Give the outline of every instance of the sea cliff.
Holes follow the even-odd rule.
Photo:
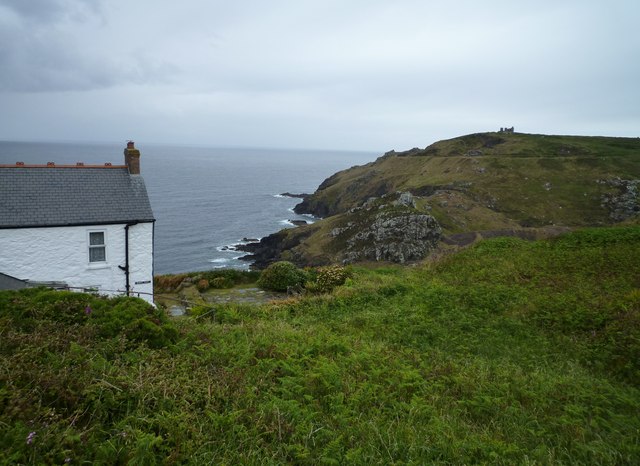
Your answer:
[[[640,138],[626,138],[539,135],[495,132],[472,134],[401,152],[389,151],[372,163],[341,171],[327,178],[312,195],[305,195],[295,209],[296,214],[312,214],[323,219],[315,224],[281,231],[245,247],[258,268],[277,260],[290,260],[301,266],[372,261],[406,263],[423,259],[434,251],[462,245],[481,237],[507,235],[529,238],[545,237],[576,227],[613,225],[622,222],[636,222],[640,213]]]

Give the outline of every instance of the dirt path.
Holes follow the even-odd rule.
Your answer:
[[[184,315],[187,309],[192,306],[203,305],[219,305],[232,303],[245,304],[253,304],[258,305],[267,303],[271,301],[286,299],[287,297],[286,293],[280,293],[264,291],[254,286],[241,286],[228,289],[211,289],[201,293],[193,286],[189,286],[176,293],[164,293],[155,295],[155,303],[167,307],[169,315],[178,316]]]

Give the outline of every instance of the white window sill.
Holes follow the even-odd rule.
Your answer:
[[[110,268],[110,265],[108,263],[104,262],[96,262],[94,263],[89,263],[87,267],[88,269],[92,270],[101,269],[105,269]]]

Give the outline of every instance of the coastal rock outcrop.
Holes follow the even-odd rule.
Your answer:
[[[324,229],[316,224],[306,225],[296,228],[283,230],[264,238],[258,243],[239,246],[237,249],[252,253],[243,259],[254,261],[254,267],[262,268],[276,261],[285,260],[293,262],[299,266],[312,266],[338,262],[347,263],[362,261],[380,261],[403,263],[424,259],[437,245],[442,235],[442,229],[435,218],[417,207],[417,199],[410,192],[396,192],[377,197],[370,197],[359,206],[333,218],[330,228]],[[307,240],[312,236],[317,239],[315,245],[311,246]]]
[[[297,193],[283,192],[285,193],[281,193],[280,196],[288,197],[292,198],[296,198],[305,199],[310,196],[310,194],[304,193]]]
[[[366,260],[395,262],[402,263],[423,259],[431,250],[435,248],[442,234],[441,227],[433,216],[422,213],[407,211],[397,212],[387,211],[376,214],[372,223],[363,228],[347,240],[344,262],[352,262]]]
[[[383,178],[383,173],[374,169],[369,169],[365,168],[365,172],[352,177],[338,196],[325,195],[330,192],[336,182],[341,180],[339,176],[343,172],[339,172],[325,180],[314,194],[303,199],[303,201],[294,207],[294,212],[298,214],[310,214],[316,217],[325,218],[342,213],[349,209],[352,205],[357,204],[371,197],[379,197],[392,191],[392,185]]]
[[[610,218],[617,222],[623,221],[632,217],[640,215],[640,179],[630,180],[626,180],[618,178],[607,180],[599,180],[599,184],[604,184],[616,188],[617,192],[603,195],[602,200],[602,206],[608,209]]]
[[[237,250],[250,253],[239,259],[253,262],[252,266],[257,269],[261,269],[265,268],[272,263],[281,260],[287,260],[300,265],[325,265],[325,262],[317,262],[312,258],[306,257],[295,249],[305,239],[313,234],[316,230],[312,224],[307,226],[290,229],[285,229],[262,238],[259,242],[251,243],[237,246]]]
[[[361,261],[384,261],[398,263],[420,260],[426,257],[428,253],[436,247],[442,235],[442,229],[434,217],[418,209],[416,199],[409,191],[386,194],[381,197],[371,197],[359,206],[352,208],[349,212],[351,220],[342,226],[331,230],[330,235],[336,239],[336,243],[345,245],[341,260],[346,263]]]

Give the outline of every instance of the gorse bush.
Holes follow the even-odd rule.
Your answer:
[[[270,265],[262,272],[258,281],[258,286],[266,290],[284,292],[291,288],[297,288],[301,289],[307,279],[305,272],[297,268],[293,263],[286,261],[280,261]]]
[[[346,280],[352,276],[352,272],[351,268],[338,265],[332,265],[330,266],[320,267],[313,271],[309,275],[312,280],[308,281],[305,285],[305,289],[310,292],[321,293],[326,293],[331,292],[334,288],[345,284]]]

